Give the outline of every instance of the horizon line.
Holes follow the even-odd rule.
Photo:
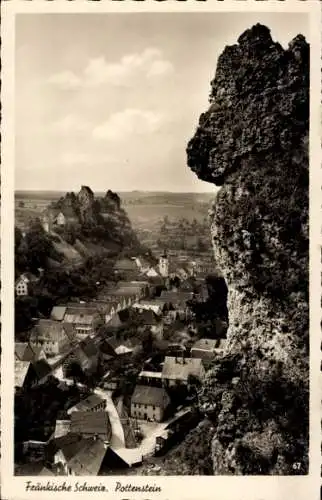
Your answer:
[[[178,194],[183,193],[188,194],[186,193],[193,194],[212,194],[212,191],[182,191],[160,190],[153,189],[149,190],[142,190],[138,189],[130,190],[117,190],[111,189],[111,191],[122,193],[169,193]],[[41,189],[15,189],[14,191],[15,193],[22,192],[30,192],[51,193],[63,193],[74,192],[74,190],[63,190]],[[104,193],[108,191],[108,190],[95,190],[92,192],[100,193]],[[217,185],[213,185],[214,190],[219,189]]]

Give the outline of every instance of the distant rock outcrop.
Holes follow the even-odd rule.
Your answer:
[[[225,277],[228,288],[228,309],[229,313],[228,348],[225,359],[209,373],[202,400],[202,409],[212,416],[216,429],[213,441],[213,457],[214,474],[305,474],[308,466],[308,411],[309,349],[308,269],[309,264],[308,203],[309,172],[308,165],[309,102],[309,46],[302,35],[298,35],[286,50],[273,41],[267,27],[258,24],[239,36],[238,44],[225,48],[218,61],[215,77],[211,84],[210,108],[200,116],[198,129],[187,146],[188,166],[202,179],[222,187],[217,196],[212,215],[212,237],[216,263]]]
[[[84,240],[88,239],[95,243],[100,242],[106,244],[115,244],[121,246],[129,246],[138,245],[137,237],[133,230],[129,219],[126,213],[122,207],[120,197],[115,193],[109,190],[106,193],[105,197],[100,197],[96,198],[90,187],[86,186],[82,186],[78,194],[71,192],[62,197],[56,202],[51,203],[44,213],[43,225],[47,232],[55,231],[67,238],[68,242],[74,244],[77,239]]]
[[[81,222],[89,222],[95,220],[95,205],[94,194],[92,190],[87,186],[82,186],[80,191],[77,196],[78,203]]]

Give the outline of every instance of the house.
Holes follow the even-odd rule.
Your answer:
[[[46,355],[44,351],[41,346],[31,346],[29,343],[25,342],[24,343],[20,342],[15,342],[15,359],[22,361],[27,361],[34,362],[39,360],[40,359],[46,359]]]
[[[179,384],[187,384],[188,382],[189,375],[192,375],[200,380],[203,380],[205,375],[205,370],[201,359],[197,358],[189,358],[173,356],[166,356],[163,366],[162,373],[162,378],[165,384],[170,387]]]
[[[149,299],[151,300],[140,300],[139,302],[135,302],[132,306],[132,308],[141,311],[145,310],[149,310],[153,311],[156,315],[161,316],[164,312],[166,307],[166,303],[162,300],[158,301],[154,299]]]
[[[56,438],[61,437],[67,435],[70,431],[70,422],[69,418],[67,421],[66,419],[62,420],[61,419],[57,419],[56,421],[55,430],[53,434],[53,438]]]
[[[55,475],[49,468],[44,465],[43,461],[38,461],[36,462],[29,462],[17,465],[17,467],[15,464],[15,473],[14,471],[15,476],[55,476]]]
[[[146,270],[145,270],[144,274],[149,278],[155,278],[160,277],[160,273],[153,267],[151,266]]]
[[[101,472],[108,447],[108,443],[96,438],[91,437],[82,440],[82,445],[78,452],[72,456],[68,463],[68,467],[73,476],[97,476],[101,474]]]
[[[169,275],[169,261],[167,256],[165,252],[160,256],[159,261],[158,268],[159,272],[162,277],[167,278]]]
[[[107,324],[110,322],[120,309],[119,310],[120,305],[118,301],[111,301],[111,302],[107,304],[105,312],[105,324]]]
[[[143,275],[150,267],[150,263],[144,258],[140,256],[141,257],[137,257],[134,259],[138,269]]]
[[[31,273],[24,273],[20,275],[20,277],[16,280],[15,285],[16,296],[26,296],[30,294],[34,285],[40,280],[36,276]]]
[[[187,268],[183,266],[182,266],[178,268],[177,273],[179,278],[184,281],[184,280],[188,279],[188,278],[190,274]]]
[[[32,363],[28,361],[23,361],[15,360],[15,388],[19,390],[23,389],[27,389],[31,387],[35,387],[44,384],[52,374],[51,366],[44,360],[42,359]]]
[[[161,422],[165,412],[170,403],[170,399],[165,389],[161,387],[153,387],[145,385],[137,385],[131,399],[131,416],[140,419]]]
[[[97,394],[93,393],[94,394],[91,394],[86,398],[80,401],[80,402],[68,409],[67,413],[70,414],[74,412],[75,411],[86,411],[91,412],[105,410],[106,404],[106,400],[101,398]]]
[[[108,361],[112,359],[116,356],[116,354],[113,348],[109,342],[108,343],[108,339],[106,339],[101,342],[99,347],[101,356],[101,359],[105,361]]]
[[[54,321],[63,321],[66,311],[66,306],[54,306],[51,312],[50,319]]]
[[[128,307],[134,302],[139,300],[144,297],[147,293],[147,287],[140,284],[132,283],[126,283],[122,282],[113,290],[110,291],[110,295],[112,299],[117,301],[121,300],[125,301],[124,308]]]
[[[84,438],[99,438],[103,441],[110,442],[112,434],[111,424],[109,418],[108,414],[105,410],[92,411],[88,411],[75,411],[71,413],[71,433],[80,434]]]
[[[114,329],[120,329],[118,328],[125,324],[126,324],[129,318],[128,310],[127,309],[123,309],[115,314],[107,324],[108,327]]]
[[[145,280],[134,280],[132,281],[120,281],[118,282],[118,286],[119,288],[123,288],[123,287],[128,289],[131,288],[139,292],[141,296],[141,297],[145,297],[149,295],[151,287],[149,282]]]
[[[70,343],[68,335],[67,335],[64,323],[58,322],[53,321],[49,319],[40,319],[33,329],[30,336],[30,344],[32,348],[41,346],[46,355],[57,355],[65,351],[70,347]]]
[[[87,476],[95,476],[99,475],[105,457],[108,444],[101,440],[94,437],[84,438],[80,434],[72,433],[68,434],[51,440],[47,448],[47,461],[51,463],[53,470],[56,470],[56,475]]]
[[[114,351],[117,356],[124,355],[129,355],[133,353],[135,349],[135,348],[131,341],[129,340],[124,340],[112,338],[111,339],[107,339],[106,341]]]
[[[28,361],[22,361],[15,359],[15,366],[14,364],[15,372],[15,379],[14,384],[16,389],[22,389],[26,387],[27,376],[31,363]]]
[[[123,258],[117,260],[114,265],[114,272],[117,273],[126,274],[128,273],[137,275],[138,272],[137,267],[135,260],[128,258]]]
[[[58,227],[63,227],[68,224],[78,222],[78,217],[75,211],[72,206],[65,206],[61,208],[50,207],[45,210],[42,217],[42,224],[43,228],[46,232],[50,232]]]
[[[140,385],[148,385],[158,387],[162,387],[163,383],[162,382],[162,372],[156,372],[147,370],[143,370],[139,373],[138,377],[138,381]]]
[[[64,317],[64,322],[74,325],[77,335],[86,338],[87,336],[95,334],[96,331],[101,322],[100,316],[96,310],[92,308],[88,308],[86,305],[78,304],[72,307],[67,307]]]
[[[28,461],[32,461],[33,462],[46,459],[45,458],[45,451],[47,443],[46,441],[28,440],[29,441],[24,441],[22,444],[22,448],[23,454],[24,456],[28,455]]]
[[[77,364],[81,368],[83,372],[90,374],[96,371],[100,360],[100,354],[99,350],[97,346],[91,338],[87,338],[79,343],[70,351],[66,357],[63,362],[63,373],[66,375],[73,364]]]
[[[199,358],[203,360],[209,360],[214,359],[217,355],[222,354],[225,348],[226,344],[226,339],[214,339],[202,338],[197,341],[191,348],[191,357],[195,358]]]
[[[189,292],[179,291],[161,291],[161,299],[164,300],[171,309],[176,311],[181,319],[187,320],[191,318],[192,312],[190,308],[186,303],[193,298],[193,293]]]
[[[152,310],[148,309],[136,309],[137,313],[135,316],[140,323],[143,327],[148,327],[155,338],[161,340],[163,337],[163,323],[160,317],[155,314]],[[141,328],[139,325],[139,329]]]

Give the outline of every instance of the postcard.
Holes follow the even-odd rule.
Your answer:
[[[86,498],[90,495],[109,500],[167,500],[171,499],[268,500],[320,498],[321,472],[321,327],[321,108],[321,18],[319,2],[196,1],[121,1],[12,2],[2,4],[2,42],[1,321],[2,330],[1,397],[1,494],[7,500]]]

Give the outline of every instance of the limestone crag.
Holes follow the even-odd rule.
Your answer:
[[[122,208],[120,197],[109,189],[103,197],[96,197],[90,187],[83,185],[77,194],[72,192],[65,195],[48,207],[47,212],[56,214],[60,211],[65,217],[65,228],[60,231],[64,231],[66,227],[67,237],[72,233],[77,237],[88,239],[92,241],[107,242],[112,242],[122,246],[126,245],[130,246],[138,244],[137,237],[133,229],[126,211]],[[58,231],[59,227],[54,229]]]
[[[202,400],[203,408],[211,411],[217,426],[213,442],[214,474],[284,474],[305,473],[307,469],[308,423],[308,341],[309,320],[308,297],[308,186],[309,74],[309,47],[302,35],[297,35],[286,50],[272,39],[268,28],[258,24],[241,35],[236,45],[225,48],[218,61],[215,77],[211,83],[210,108],[200,116],[198,129],[187,146],[188,166],[202,179],[221,186],[213,208],[211,229],[216,263],[225,277],[228,288],[228,303],[229,319],[227,360],[235,355],[234,368],[227,368],[225,362],[209,373]],[[220,377],[225,380],[226,390],[217,393],[214,389]],[[295,407],[301,420],[296,427]],[[258,398],[252,394],[258,390]]]

